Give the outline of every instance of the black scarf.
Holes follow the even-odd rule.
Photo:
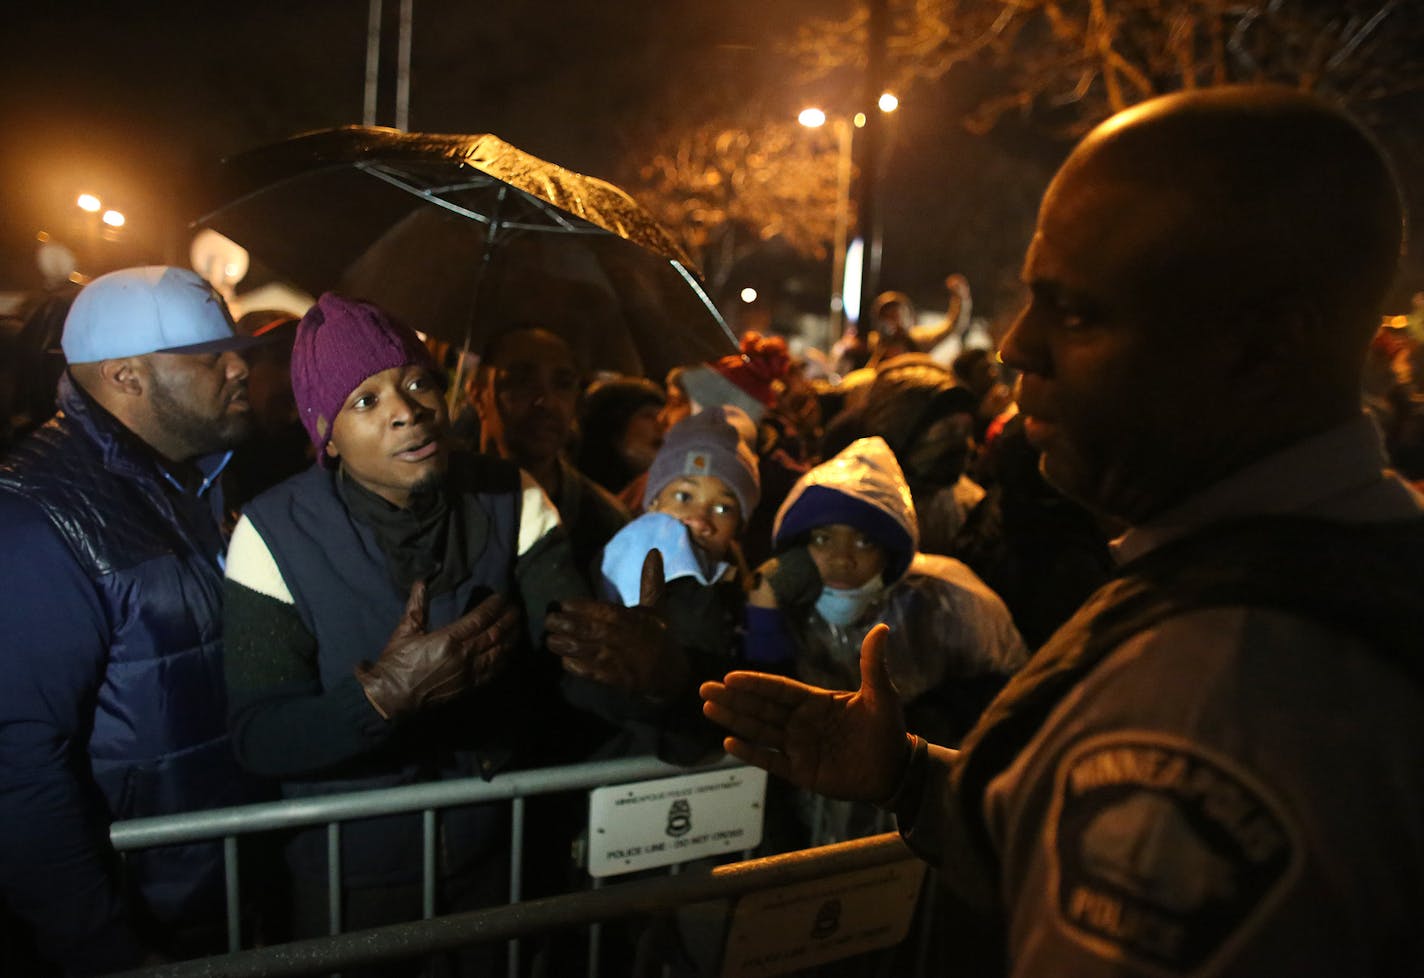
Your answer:
[[[448,477],[432,489],[412,494],[408,507],[400,508],[362,486],[341,468],[336,477],[337,491],[352,516],[372,530],[387,560],[392,580],[400,593],[405,596],[416,581],[426,580],[430,597],[450,590],[469,572],[470,553],[466,543],[466,521],[462,507],[449,506],[450,481]]]

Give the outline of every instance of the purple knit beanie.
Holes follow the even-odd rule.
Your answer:
[[[669,429],[648,473],[643,500],[644,508],[649,507],[663,488],[676,479],[685,476],[712,476],[723,482],[739,501],[742,520],[746,521],[756,507],[760,494],[758,461],[734,422],[740,420],[749,431],[755,431],[745,413],[734,407],[718,406],[687,416]]]
[[[414,332],[371,303],[327,291],[302,318],[297,327],[291,362],[291,384],[300,416],[323,465],[335,464],[325,453],[334,421],[349,394],[368,377],[391,368],[417,364],[426,366],[443,385],[444,380],[431,355]]]

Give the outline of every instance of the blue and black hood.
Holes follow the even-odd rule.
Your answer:
[[[910,490],[898,461],[884,439],[877,436],[858,439],[831,459],[812,469],[798,480],[777,513],[773,528],[773,544],[777,551],[791,545],[813,529],[830,524],[847,524],[866,534],[887,551],[885,583],[892,583],[904,575],[918,548],[918,525]]]

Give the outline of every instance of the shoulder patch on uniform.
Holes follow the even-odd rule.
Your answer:
[[[1074,746],[1059,764],[1048,824],[1049,902],[1057,924],[1068,936],[1104,957],[1128,960],[1168,976],[1198,973],[1252,929],[1300,869],[1300,831],[1276,798],[1239,765],[1189,742],[1157,733],[1128,731],[1090,738]]]

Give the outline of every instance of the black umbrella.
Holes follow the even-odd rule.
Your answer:
[[[701,286],[696,268],[676,242],[630,196],[612,184],[549,164],[488,135],[436,135],[347,126],[302,135],[222,161],[216,205],[195,223],[215,229],[238,243],[281,275],[315,295],[331,288],[378,303],[421,331],[478,352],[485,340],[516,322],[535,322],[565,337],[586,366],[660,378],[671,367],[736,352],[736,341]]]

